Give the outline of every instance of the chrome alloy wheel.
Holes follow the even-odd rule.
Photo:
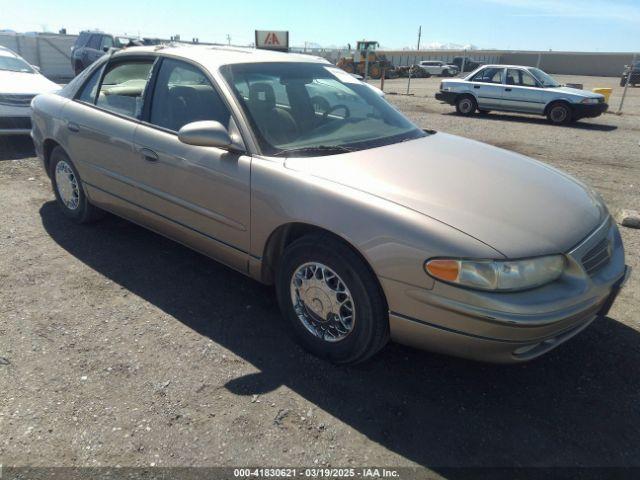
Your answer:
[[[296,315],[308,331],[317,337],[328,342],[337,342],[344,339],[352,332],[355,322],[355,308],[351,293],[341,278],[327,266],[320,263],[313,262],[301,265],[294,273],[291,279],[290,286],[291,298]]]
[[[76,210],[79,205],[79,188],[78,181],[72,169],[68,163],[61,159],[57,164],[55,170],[55,177],[57,190],[60,198],[66,207],[71,210]]]

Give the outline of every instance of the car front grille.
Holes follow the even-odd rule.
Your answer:
[[[28,117],[0,117],[0,130],[14,130],[31,129],[31,119]]]
[[[26,107],[30,106],[31,101],[35,95],[29,94],[0,94],[0,104],[9,106],[20,107]]]
[[[583,256],[581,261],[584,268],[588,275],[592,276],[609,262],[611,256],[611,252],[609,239],[605,237],[592,248]]]

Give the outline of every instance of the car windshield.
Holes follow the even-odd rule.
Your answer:
[[[553,79],[553,78],[543,71],[537,68],[528,69],[532,75],[538,80],[543,87],[549,87],[551,88],[560,86],[560,84]]]
[[[15,72],[30,73],[34,73],[33,69],[28,63],[21,59],[16,57],[2,55],[0,58],[0,70]]]
[[[330,64],[286,62],[227,65],[220,70],[231,87],[250,122],[264,155],[307,156],[326,155],[381,146],[422,137],[427,135],[381,97],[370,87],[345,72]]]

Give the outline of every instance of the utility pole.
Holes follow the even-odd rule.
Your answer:
[[[633,71],[633,69],[636,59],[636,53],[634,53],[631,64],[630,65],[629,72],[626,81],[622,96],[619,107],[617,112],[616,112],[618,115],[622,113],[622,110],[627,91],[629,83],[630,83]]]
[[[417,51],[421,50],[420,49],[421,33],[421,26],[419,26],[418,36],[417,47]]]
[[[229,47],[231,44],[231,38],[230,34],[227,34],[226,37],[228,44]]]

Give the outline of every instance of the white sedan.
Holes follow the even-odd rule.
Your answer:
[[[27,62],[14,52],[4,47],[0,47],[0,135],[28,135],[31,130],[31,101],[35,95],[59,90],[60,86],[52,82],[39,73],[38,69]]]

